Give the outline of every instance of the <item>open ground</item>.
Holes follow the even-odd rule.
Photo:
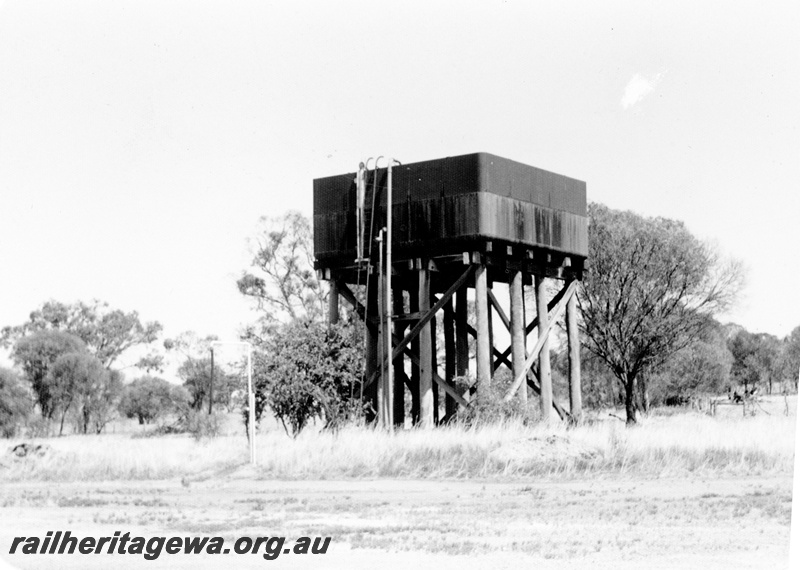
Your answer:
[[[129,434],[40,440],[48,446],[44,454],[15,459],[4,453],[0,469],[0,558],[19,568],[199,568],[235,567],[320,568],[426,567],[451,568],[782,568],[788,564],[795,424],[794,401],[789,416],[779,412],[785,401],[776,399],[755,417],[727,416],[713,418],[695,413],[651,417],[630,430],[615,420],[576,428],[508,425],[406,432],[392,436],[365,429],[346,430],[338,434],[308,433],[293,441],[275,430],[259,437],[259,466],[247,466],[247,446],[240,433],[199,442],[187,437],[131,438]],[[48,530],[70,530],[78,536],[110,536],[117,530],[143,536],[223,536],[228,544],[241,536],[332,537],[327,555],[282,555],[270,562],[259,555],[166,555],[149,562],[139,555],[8,555],[13,536],[44,536]]]

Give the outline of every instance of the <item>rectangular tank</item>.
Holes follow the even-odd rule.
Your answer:
[[[584,260],[588,253],[586,187],[584,182],[487,153],[476,153],[397,166],[393,167],[393,256],[395,260],[450,255],[478,249],[488,241],[495,246],[510,245]],[[356,257],[357,230],[356,217],[356,172],[314,179],[314,248],[318,268],[352,267]],[[366,236],[375,235],[385,224],[387,171],[383,168],[368,176],[365,208]],[[376,206],[373,224],[372,208],[373,199]]]

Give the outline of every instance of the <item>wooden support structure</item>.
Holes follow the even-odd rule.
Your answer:
[[[401,355],[393,361],[394,373],[393,417],[395,427],[403,428],[405,422],[405,385],[407,382],[404,363],[404,356]],[[393,293],[393,311],[395,315],[400,315],[404,313],[404,302],[403,289],[395,285]],[[395,339],[403,337],[407,325],[401,321],[396,320],[393,325],[393,334]]]
[[[542,341],[539,354],[539,379],[541,392],[540,396],[542,420],[546,422],[550,420],[553,398],[549,348],[549,328],[546,293],[546,280],[537,274],[534,278],[537,307],[537,314],[539,321],[538,329],[539,337]]]
[[[443,328],[445,355],[445,382],[455,391],[456,362],[455,314],[452,299],[443,306],[444,313]],[[448,394],[445,399],[445,415],[443,419],[449,419],[455,416],[457,409],[457,405],[455,399]]]
[[[432,317],[420,328],[419,337],[420,346],[419,353],[420,368],[419,389],[419,398],[420,406],[419,425],[424,428],[434,427],[433,372],[434,352],[432,328],[430,322],[435,312],[431,310],[430,298],[431,278],[430,271],[425,267],[418,269],[418,293],[419,311]]]
[[[524,367],[526,358],[525,351],[525,321],[523,299],[523,280],[521,271],[512,272],[509,284],[509,295],[511,314],[508,326],[511,336],[513,374],[515,378],[525,373]],[[527,404],[527,383],[520,383],[518,391],[518,397],[521,403]]]
[[[477,392],[479,397],[488,390],[492,375],[492,362],[489,326],[488,293],[486,269],[485,265],[479,265],[475,272],[475,298],[477,326],[476,327],[477,335],[476,358]]]
[[[334,279],[330,284],[328,299],[328,322],[330,326],[338,324],[340,315],[339,310],[340,303],[339,300],[339,287],[337,282]]]
[[[581,368],[580,365],[580,345],[577,320],[577,295],[573,293],[568,299],[566,308],[565,319],[568,347],[567,346],[569,372],[568,377],[569,387],[570,413],[573,421],[578,422],[582,420]]]
[[[378,328],[367,326],[365,334],[366,338],[365,349],[365,375],[367,379],[375,377],[379,374],[379,341]],[[366,417],[367,421],[374,421],[378,416],[377,383],[370,383],[366,381],[362,384],[363,398],[367,406]],[[367,300],[366,315],[378,315],[378,281],[373,275],[367,286]]]

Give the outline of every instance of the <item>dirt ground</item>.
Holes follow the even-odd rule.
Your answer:
[[[550,568],[668,569],[786,568],[788,563],[792,483],[791,475],[736,479],[613,479],[495,482],[376,480],[336,481],[261,481],[246,468],[197,480],[60,484],[30,483],[4,484],[0,490],[0,560],[17,568],[233,568],[318,568],[345,569],[435,567],[441,569]],[[270,562],[260,554],[165,554],[152,561],[135,554],[8,554],[14,536],[43,536],[49,531],[70,530],[76,536],[111,536],[116,531],[142,536],[222,536],[228,548],[241,536],[286,536],[288,547],[300,536],[332,536],[327,554],[282,554]]]

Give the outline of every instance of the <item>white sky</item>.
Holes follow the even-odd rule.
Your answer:
[[[259,217],[297,209],[311,215],[312,178],[353,171],[366,156],[393,155],[405,163],[482,150],[587,181],[590,200],[645,214],[679,218],[698,236],[715,241],[724,253],[742,259],[749,269],[747,290],[737,310],[727,317],[752,330],[784,335],[800,323],[797,248],[800,244],[800,107],[798,2],[500,2],[130,2],[0,1],[0,326],[20,324],[47,298],[70,302],[97,298],[164,324],[168,336],[187,330],[233,340],[240,324],[256,317],[234,283],[250,261],[247,244]]]

